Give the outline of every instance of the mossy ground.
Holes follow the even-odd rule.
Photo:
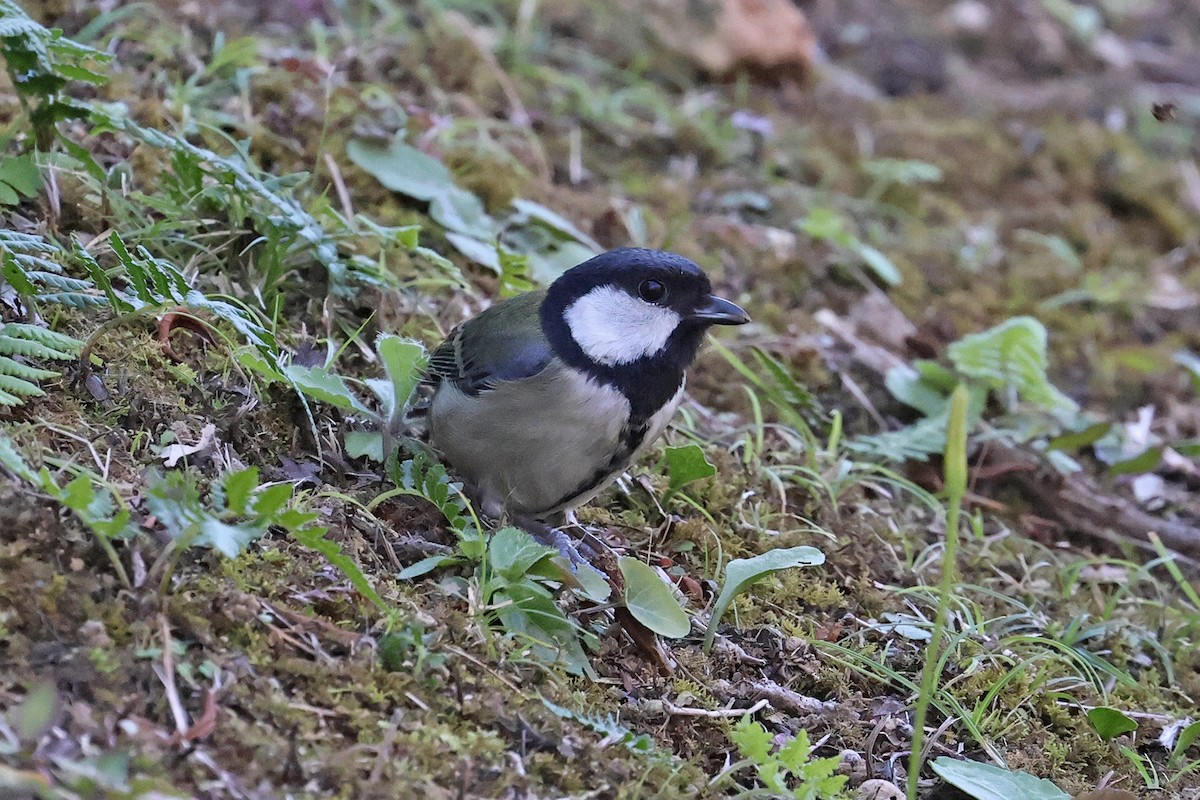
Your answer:
[[[825,755],[844,752],[851,780],[902,775],[922,645],[903,624],[932,617],[943,521],[920,488],[938,489],[935,468],[869,472],[844,454],[811,452],[757,409],[721,354],[704,352],[690,381],[691,404],[667,439],[701,438],[719,475],[657,509],[666,482],[658,451],[580,516],[636,553],[664,556],[711,591],[718,563],[775,547],[815,544],[829,556],[823,568],[781,573],[737,600],[711,655],[693,638],[667,643],[675,672],[666,676],[601,613],[580,617],[601,636],[592,658],[599,681],[567,677],[534,661],[445,583],[471,584],[469,569],[402,582],[393,576],[427,541],[454,544],[434,513],[417,501],[362,508],[384,489],[375,469],[343,455],[338,414],[315,405],[313,426],[294,394],[253,381],[222,346],[175,333],[179,364],[163,357],[150,319],[130,319],[96,339],[106,398],[65,381],[5,416],[10,433],[35,460],[81,463],[102,474],[137,514],[143,533],[117,550],[136,585],[123,589],[96,538],[50,501],[11,481],[0,488],[0,710],[12,710],[42,681],[57,687],[56,724],[37,741],[0,751],[0,764],[57,776],[102,753],[128,754],[129,797],[160,791],[207,797],[696,797],[733,795],[732,781],[711,783],[731,758],[730,717],[670,710],[742,708],[769,697],[759,719],[782,736],[806,727]],[[888,295],[912,331],[889,330],[886,317],[860,319],[860,333],[907,361],[1019,313],[1038,316],[1050,331],[1052,379],[1090,410],[1117,422],[1152,404],[1175,441],[1200,437],[1195,392],[1170,356],[1200,349],[1200,303],[1166,302],[1200,294],[1200,213],[1180,164],[1195,163],[1197,108],[1182,103],[1178,121],[1150,122],[1149,83],[1117,76],[1034,1],[995,12],[1055,26],[1061,47],[1025,52],[1002,36],[947,33],[940,3],[891,10],[950,65],[947,83],[924,95],[866,96],[840,71],[810,84],[703,79],[680,57],[656,49],[642,25],[587,2],[539,10],[536,4],[350,4],[326,24],[309,3],[284,20],[266,4],[203,3],[125,13],[68,0],[28,11],[72,34],[111,14],[96,41],[116,55],[102,99],[127,103],[141,124],[177,132],[224,153],[235,140],[269,173],[312,172],[304,198],[323,214],[343,202],[383,225],[422,224],[422,244],[459,261],[469,288],[452,287],[420,260],[363,239],[345,245],[385,261],[396,287],[332,297],[320,271],[299,258],[270,311],[276,337],[297,351],[391,330],[431,343],[497,293],[496,275],[464,263],[419,205],[389,192],[343,157],[348,140],[406,131],[495,212],[522,196],[560,212],[607,246],[646,242],[695,258],[756,322],[722,341],[746,359],[754,345],[780,359],[856,435],[909,419],[879,378],[830,345],[815,317],[823,308],[853,318],[874,286],[852,255],[799,232],[795,222],[818,209],[836,209],[863,240],[888,253],[903,279]],[[1146,788],[1122,744],[1152,763],[1168,796],[1197,797],[1200,776],[1180,773],[1153,739],[1167,722],[1194,715],[1200,688],[1199,618],[1176,582],[1133,546],[1086,540],[1013,491],[1001,474],[977,476],[972,533],[964,541],[938,725],[952,703],[1006,762],[1081,793],[1112,774],[1124,789]],[[10,227],[92,239],[112,229],[184,267],[201,289],[255,302],[255,230],[198,202],[169,216],[147,204],[173,169],[162,152],[109,133],[77,140],[126,183],[113,200],[96,197],[79,174],[56,173],[55,195],[6,211]],[[186,467],[206,482],[232,466],[257,465],[267,480],[304,480],[305,501],[397,615],[376,608],[319,554],[280,534],[267,535],[236,560],[190,549],[162,582],[163,534],[144,510],[141,492],[165,442],[194,443],[210,423],[222,447],[197,454]],[[836,63],[877,81],[889,51],[852,45],[853,3],[809,10]],[[1195,10],[1163,0],[1110,24],[1136,44],[1178,14],[1200,27]],[[1148,732],[1101,742],[1082,710],[1100,704],[1143,713]],[[988,757],[961,718],[936,737],[930,753]],[[939,180],[884,179],[870,164],[886,157],[936,164]],[[648,753],[626,747],[580,719],[610,717],[654,741]],[[55,328],[86,338],[108,317],[103,311],[53,311]],[[373,376],[378,368],[353,344],[337,363],[342,373]],[[400,618],[407,643],[394,659],[381,659],[380,644]],[[169,683],[201,735],[181,743]],[[769,138],[730,122],[736,110],[770,123]],[[1107,491],[1129,498],[1129,486],[1087,460]],[[1184,491],[1175,514],[1196,520],[1198,503]],[[19,126],[20,106],[5,92],[2,117]],[[974,56],[970,85],[953,71],[962,55]],[[1162,50],[1178,57],[1188,24]],[[532,119],[518,124],[510,88]],[[1175,477],[1194,496],[1196,474]]]

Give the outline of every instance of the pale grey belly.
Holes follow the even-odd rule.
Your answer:
[[[430,442],[470,487],[485,514],[497,517],[505,510],[511,515],[543,515],[585,502],[627,465],[630,454],[613,464],[611,458],[622,450],[621,436],[629,415],[629,403],[619,391],[565,371],[551,370],[538,376],[500,385],[471,398],[448,383],[438,388],[430,412]],[[589,492],[576,492],[593,484],[600,484]]]

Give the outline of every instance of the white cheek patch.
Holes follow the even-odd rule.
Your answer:
[[[643,301],[614,286],[603,286],[592,289],[567,308],[563,315],[574,339],[588,357],[597,362],[610,366],[623,365],[660,352],[683,318],[675,311]]]

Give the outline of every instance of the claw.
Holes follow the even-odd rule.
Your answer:
[[[569,563],[572,574],[577,572],[580,565],[591,566],[590,561],[580,551],[575,541],[560,529],[539,520],[531,518],[520,518],[515,521],[519,527],[527,532],[542,544],[554,548]],[[584,545],[585,549],[592,551]]]

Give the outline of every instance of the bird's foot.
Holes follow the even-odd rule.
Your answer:
[[[590,547],[582,543],[577,543],[569,536],[558,528],[536,519],[529,517],[521,517],[514,520],[519,528],[527,532],[539,542],[556,550],[569,564],[572,572],[576,572],[581,564],[591,566],[588,556],[595,556]],[[580,551],[581,546],[587,555]]]

